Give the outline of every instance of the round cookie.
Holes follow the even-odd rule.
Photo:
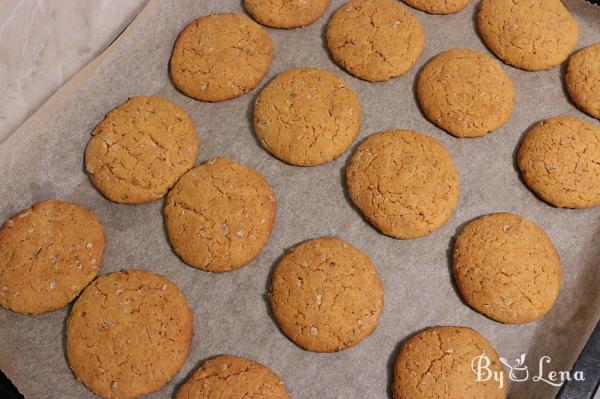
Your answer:
[[[506,63],[518,68],[532,71],[545,70],[556,66],[563,62],[574,48],[578,39],[578,23],[563,5],[560,0],[482,0],[477,17],[478,28],[481,36],[488,48]]]
[[[209,272],[224,272],[242,267],[257,257],[270,238],[276,212],[275,196],[268,182],[255,170],[223,157],[213,159],[191,170],[183,176],[169,193],[164,211],[167,230],[172,247],[186,264]]]
[[[0,229],[0,305],[15,312],[31,314],[37,314],[61,308],[74,299],[95,277],[100,267],[104,249],[105,241],[102,227],[94,213],[83,207],[73,203],[55,200],[49,200],[37,204],[12,216]]]
[[[438,141],[421,133],[408,130],[392,130],[373,134],[360,145],[351,159],[346,171],[348,191],[353,202],[361,211],[365,218],[384,234],[395,238],[406,239],[426,236],[441,226],[451,217],[460,196],[460,180],[450,154]]]
[[[222,13],[198,18],[186,26],[177,38],[170,61],[171,76],[176,87],[186,95],[199,100],[213,102],[222,101],[238,97],[254,89],[264,77],[270,65],[273,51],[271,38],[262,28],[248,17],[232,13]]]
[[[187,399],[191,398],[204,399],[231,399],[252,398],[275,399],[287,399],[288,395],[283,383],[276,374],[267,367],[257,362],[229,355],[220,355],[206,361],[178,390],[175,399]]]
[[[484,54],[470,49],[453,49],[441,53],[426,64],[419,75],[417,85],[417,95],[421,108],[428,119],[443,129],[457,137],[479,137],[495,130],[505,124],[512,114],[515,101],[515,92],[512,81],[499,64]]]
[[[458,12],[464,9],[468,5],[470,0],[404,0],[405,3],[415,8],[428,13],[433,14],[450,14]]]
[[[340,156],[351,144],[360,130],[361,110],[359,99],[353,90],[334,74],[325,70],[313,68],[293,68],[285,71],[279,75],[262,90],[256,101],[254,112],[254,125],[257,136],[264,148],[281,160],[293,165],[304,166],[313,166],[328,162]]]
[[[273,313],[283,333],[300,347],[313,352],[333,352],[354,346],[372,333],[377,327],[384,303],[383,287],[374,265],[368,257],[356,248],[335,237],[323,237],[304,242],[291,249],[279,262],[273,274],[270,298]]]
[[[184,111],[168,100],[155,96],[133,97],[107,114],[104,120],[97,125],[86,148],[85,155],[85,166],[91,180],[95,187],[109,200],[124,204],[139,204],[162,198],[173,185],[180,176],[192,167],[196,160],[199,143],[193,122]]]
[[[585,48],[572,55],[569,61],[565,79],[568,92],[571,98],[580,108],[593,117],[600,119],[600,44],[596,44]]]
[[[529,132],[520,146],[518,154],[518,164],[526,184],[532,190],[541,198],[554,206],[564,208],[587,208],[600,204],[600,128],[591,123],[570,117],[558,117],[545,120],[534,126]]]
[[[427,399],[434,398],[457,399],[505,399],[508,395],[508,382],[507,375],[497,353],[493,347],[483,336],[473,329],[465,327],[432,327],[424,330],[406,340],[403,344],[396,359],[394,370],[393,395],[394,399]],[[477,381],[476,368],[479,361],[482,367],[488,366],[491,372],[502,376],[504,380],[500,382],[493,378]]]
[[[88,286],[74,304],[66,327],[66,351],[69,364],[76,378],[96,394],[105,398],[117,398],[122,399],[135,398],[159,390],[173,378],[186,359],[192,341],[193,329],[192,314],[185,298],[179,289],[165,277],[146,271],[132,269],[101,276]]]
[[[395,0],[352,0],[339,8],[332,17],[328,25],[326,34],[328,47],[335,62],[354,76],[367,81],[384,81],[404,74],[414,65],[421,54],[424,44],[425,33],[418,20],[406,9]]]
[[[477,311],[497,321],[504,323],[526,323],[542,317],[553,307],[559,293],[562,277],[560,258],[551,241],[541,228],[532,222],[520,216],[508,213],[497,213],[481,217],[467,224],[458,236],[455,244],[453,258],[453,272],[456,283],[465,301]]]
[[[244,0],[244,7],[254,20],[262,24],[270,27],[287,29],[305,26],[310,24],[317,20],[326,10],[330,0]]]

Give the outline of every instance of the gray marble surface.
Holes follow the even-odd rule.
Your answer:
[[[67,80],[105,49],[123,30],[144,6],[147,0],[0,0],[0,143],[9,135]]]

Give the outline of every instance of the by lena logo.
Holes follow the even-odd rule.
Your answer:
[[[577,371],[572,374],[568,371],[546,371],[547,367],[551,362],[550,356],[542,356],[539,360],[537,370],[532,370],[532,374],[525,363],[527,354],[525,353],[516,358],[513,365],[506,359],[501,357],[500,361],[505,365],[508,370],[508,379],[515,382],[521,382],[530,380],[534,382],[543,382],[553,386],[558,387],[567,381],[585,381],[583,371]],[[480,355],[475,357],[472,362],[472,369],[476,376],[476,381],[483,382],[492,380],[498,383],[498,388],[503,388],[505,379],[505,370],[492,370],[491,365],[491,360],[484,352]]]

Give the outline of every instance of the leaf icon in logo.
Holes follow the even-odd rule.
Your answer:
[[[528,367],[524,364],[525,362],[526,355],[524,352],[520,357],[515,359],[515,366],[511,365],[507,359],[500,357],[500,361],[508,368],[509,372],[509,376],[510,380],[515,381],[526,381],[529,376]]]

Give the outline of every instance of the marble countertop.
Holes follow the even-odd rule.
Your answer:
[[[1,0],[0,4],[0,143],[17,128],[65,82],[106,48],[125,28],[146,4],[147,0]]]

